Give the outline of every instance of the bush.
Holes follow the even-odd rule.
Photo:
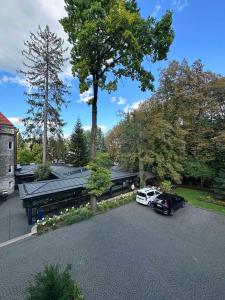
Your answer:
[[[59,266],[55,265],[45,265],[43,272],[37,273],[34,277],[34,283],[31,283],[26,290],[26,299],[29,300],[80,300],[84,299],[81,292],[79,285],[74,283],[71,277],[70,272],[70,267],[68,266],[63,270],[61,272]]]
[[[170,181],[168,180],[164,180],[161,184],[161,188],[163,192],[168,193],[172,191],[172,185]]]
[[[46,180],[48,179],[51,173],[51,169],[49,165],[47,164],[41,164],[43,165],[39,165],[36,169],[35,168],[34,175],[37,181]]]

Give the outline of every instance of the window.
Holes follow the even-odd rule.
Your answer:
[[[154,196],[154,192],[152,191],[153,192],[149,192],[147,195],[151,197],[152,196]]]
[[[11,141],[9,141],[9,149],[12,149],[13,147],[13,142]]]
[[[141,192],[137,192],[137,195],[142,197],[146,197],[146,194]]]
[[[9,173],[13,172],[12,171],[12,167],[13,166],[9,165],[8,170]]]
[[[12,182],[10,180],[9,184],[9,188],[12,188]]]

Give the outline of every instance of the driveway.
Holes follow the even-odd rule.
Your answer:
[[[87,221],[53,231],[41,236],[35,236],[0,249],[0,299],[7,300],[23,299],[23,291],[25,286],[35,272],[42,270],[44,262],[64,264],[72,264],[72,270],[73,278],[80,282],[86,300],[117,300],[121,299],[132,300],[145,300],[152,299],[157,300],[180,299],[184,300],[197,299],[221,300],[225,298],[225,218],[220,215],[189,206],[176,212],[173,217],[162,216],[148,208],[134,203],[125,206],[95,217]]]
[[[25,210],[22,206],[22,202],[19,198],[18,192],[16,192],[12,195],[10,195],[6,202],[0,202],[0,243],[4,242],[8,240],[30,232],[31,228],[28,224],[26,215]]]

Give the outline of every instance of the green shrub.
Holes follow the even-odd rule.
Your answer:
[[[160,185],[163,192],[168,193],[172,191],[172,185],[170,181],[169,180],[165,180],[161,182],[161,185]]]
[[[80,300],[84,299],[81,292],[79,285],[74,283],[71,277],[70,272],[70,267],[68,266],[63,270],[61,272],[59,266],[55,265],[45,265],[43,272],[37,273],[34,277],[34,282],[30,284],[26,290],[26,300]]]

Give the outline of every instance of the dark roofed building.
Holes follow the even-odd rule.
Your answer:
[[[89,176],[90,172],[84,168],[76,168],[68,166],[64,164],[51,165],[52,175],[54,175],[56,179],[41,181],[25,182],[17,186],[19,187],[20,199],[22,200],[28,216],[28,220],[29,224],[36,222],[40,209],[46,213],[53,213],[57,214],[60,209],[71,206],[78,206],[83,203],[89,201],[89,196],[85,188],[86,183]],[[118,168],[111,168],[111,177],[113,184],[112,188],[110,190],[106,191],[104,197],[110,197],[119,191],[120,193],[127,189],[129,190],[131,184],[137,180],[138,173],[128,172],[122,170]],[[17,171],[16,176],[25,179],[29,176],[34,176],[36,165],[28,165],[26,166],[21,166],[20,171]]]

